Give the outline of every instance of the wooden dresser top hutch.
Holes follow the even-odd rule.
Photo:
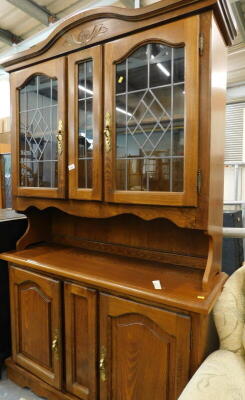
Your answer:
[[[210,312],[227,276],[221,270],[223,199],[224,115],[226,87],[226,47],[231,44],[236,32],[226,0],[165,0],[141,9],[128,9],[108,7],[84,11],[65,20],[41,43],[4,61],[3,66],[11,75],[13,208],[27,215],[29,224],[15,251],[2,254],[0,258],[9,261],[10,271],[12,334],[12,358],[7,361],[9,378],[49,399],[84,400],[176,400],[190,377],[207,354],[211,321]]]

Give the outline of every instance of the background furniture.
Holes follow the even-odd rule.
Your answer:
[[[240,268],[244,261],[243,239],[239,238],[223,238],[222,261],[222,270],[228,274],[231,275],[236,269]],[[225,211],[224,214],[224,222],[223,220],[224,227],[232,227],[241,228],[243,227],[242,210],[237,211]]]
[[[12,113],[13,189],[13,207],[28,216],[28,229],[18,243],[16,251],[2,254],[1,258],[9,262],[10,272],[12,339],[12,357],[7,362],[8,376],[22,386],[28,386],[36,393],[51,400],[140,399],[176,399],[190,377],[211,349],[209,342],[211,321],[210,312],[227,276],[221,270],[223,201],[223,138],[226,78],[226,47],[235,35],[234,25],[224,0],[163,1],[142,9],[123,9],[111,7],[86,11],[75,15],[60,24],[43,43],[4,61],[4,67],[10,73]]]
[[[9,298],[9,287],[8,266],[6,261],[0,260],[0,324],[1,328],[0,333],[0,375],[2,370],[2,366],[5,359],[10,356],[11,352],[11,344],[10,321]],[[0,210],[0,233],[1,241],[0,248],[1,252],[11,250],[15,248],[16,242],[23,234],[26,230],[27,222],[26,218],[22,215],[18,215],[12,211]]]
[[[11,154],[9,153],[3,153],[5,154],[0,154],[0,207],[3,209],[7,208],[11,209],[12,207],[12,195],[11,174]]]
[[[220,340],[220,350],[213,353],[204,361],[192,378],[179,398],[179,400],[191,399],[196,400],[222,399],[244,398],[245,394],[245,388],[244,384],[245,378],[245,357],[244,338],[245,316],[245,268],[244,266],[234,272],[226,282],[223,291],[218,300],[214,308],[214,317]]]

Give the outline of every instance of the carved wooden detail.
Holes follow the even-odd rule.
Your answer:
[[[101,24],[97,24],[86,30],[83,30],[75,36],[76,35],[71,34],[68,36],[64,42],[64,46],[81,45],[85,45],[94,39],[100,36],[101,36],[108,31],[108,28],[103,23]]]

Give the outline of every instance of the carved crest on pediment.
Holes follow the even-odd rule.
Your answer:
[[[64,44],[69,46],[76,45],[85,45],[90,42],[95,38],[101,35],[102,35],[108,31],[108,29],[102,22],[101,24],[97,24],[92,27],[91,29],[87,29],[83,30],[77,34],[76,35],[72,34],[69,35],[66,39],[64,43]]]

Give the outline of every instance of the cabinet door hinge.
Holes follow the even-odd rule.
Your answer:
[[[200,56],[202,56],[204,52],[204,36],[202,32],[199,37],[199,52]]]
[[[201,172],[199,169],[197,172],[197,192],[200,193],[201,191],[202,177]]]

